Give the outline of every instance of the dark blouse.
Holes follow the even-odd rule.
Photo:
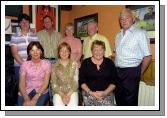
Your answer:
[[[83,61],[80,68],[79,73],[79,80],[80,88],[83,83],[84,83],[91,89],[89,90],[96,91],[104,91],[107,87],[108,89],[109,84],[116,84],[115,81],[117,76],[116,75],[116,69],[114,64],[112,60],[104,57],[102,64],[101,63],[100,68],[98,71],[96,64],[93,63],[91,59],[92,58],[88,58]]]

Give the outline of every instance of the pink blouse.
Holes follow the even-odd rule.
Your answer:
[[[82,55],[82,44],[80,40],[80,39],[72,37],[66,37],[62,39],[61,39],[59,43],[60,44],[63,42],[65,42],[69,44],[71,48],[71,59],[75,61],[79,62]]]
[[[27,93],[28,95],[34,88],[37,92],[39,90],[41,86],[44,82],[44,78],[46,73],[50,73],[49,74],[51,73],[51,66],[50,62],[44,59],[45,60],[42,60],[38,63],[34,63],[31,61],[27,61],[23,62],[23,63],[20,68],[20,73],[21,75],[25,75],[26,77],[26,86],[25,84]],[[44,92],[44,93],[48,92],[48,89]]]

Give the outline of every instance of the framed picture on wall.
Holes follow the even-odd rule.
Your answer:
[[[87,35],[87,26],[88,22],[93,21],[99,22],[98,21],[98,13],[94,13],[96,14],[93,14],[86,16],[74,19],[75,33],[75,35],[76,37],[81,39],[82,37],[86,37]]]
[[[132,10],[134,14],[135,18],[135,24],[136,26],[146,30],[150,39],[151,44],[152,43],[155,43],[155,6],[151,5],[127,5],[126,8],[128,8]]]
[[[36,32],[37,32],[43,29],[44,27],[43,23],[43,19],[46,15],[50,17],[51,17],[53,25],[53,26],[57,32],[58,30],[59,32],[59,11],[60,13],[58,5],[33,5],[32,8],[32,13],[33,21],[33,25],[34,23],[36,28]]]

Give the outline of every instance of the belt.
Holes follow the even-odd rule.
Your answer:
[[[57,58],[44,58],[50,60],[55,60]]]

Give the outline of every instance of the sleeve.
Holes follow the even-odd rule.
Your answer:
[[[146,31],[142,31],[140,36],[139,45],[142,52],[143,56],[147,56],[151,55],[150,46],[150,39],[149,39],[147,34]]]
[[[21,75],[26,75],[26,69],[27,65],[26,61],[24,62],[23,63],[20,67],[19,75],[20,74]]]
[[[34,40],[35,41],[39,41],[39,39],[37,35],[35,33]]]
[[[111,65],[110,63],[111,70],[111,74],[110,83],[116,85],[117,85],[117,74],[115,65],[112,61],[111,59]]]
[[[61,40],[62,38],[61,32],[60,34],[58,31],[58,40]]]
[[[105,36],[104,39],[106,49],[105,52],[105,57],[108,57],[112,55],[112,52],[111,47],[107,38]]]
[[[86,65],[84,60],[82,64],[81,65],[81,66],[79,70],[79,86],[80,88],[82,84],[85,83],[86,83],[85,70],[86,68],[85,67]]]
[[[53,95],[59,92],[60,91],[60,87],[59,87],[56,74],[56,70],[54,66],[55,65],[52,65],[51,78],[50,84],[51,82],[52,95]]]
[[[73,84],[72,89],[73,91],[77,91],[78,89],[78,76],[79,72],[76,64],[76,68],[75,71]]]
[[[51,73],[51,63],[50,62],[46,60],[45,63],[45,72],[49,74]]]
[[[79,42],[80,48],[79,49],[78,60],[80,60],[82,56],[82,44],[79,38]]]
[[[82,51],[83,52],[83,56],[84,56],[86,52],[85,47],[86,47],[85,44],[86,46],[86,41],[87,39],[86,38],[82,38],[83,42]]]
[[[15,45],[17,45],[17,41],[15,36],[13,34],[11,37],[10,46]]]

